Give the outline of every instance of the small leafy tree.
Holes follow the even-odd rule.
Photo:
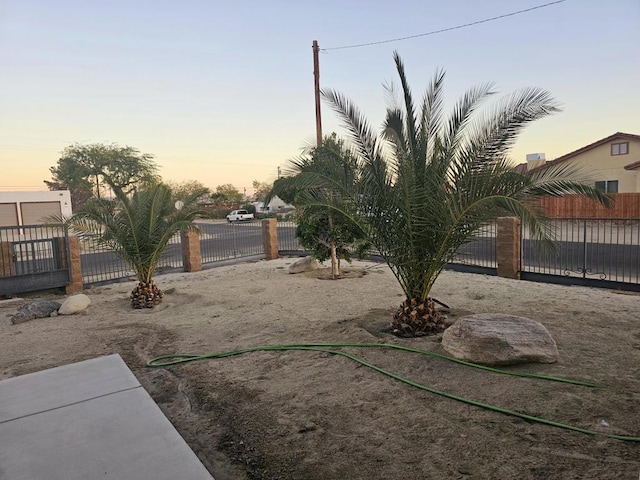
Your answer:
[[[314,258],[321,262],[331,258],[331,246],[334,245],[337,264],[338,276],[341,275],[341,259],[350,263],[354,257],[363,258],[367,255],[371,245],[360,226],[339,212],[332,212],[332,226],[329,222],[329,214],[326,208],[320,207],[306,207],[298,218],[296,226],[296,235],[302,246],[311,251]]]
[[[192,221],[200,212],[194,208],[196,196],[185,197],[183,208],[176,210],[170,188],[162,183],[153,188],[137,190],[128,196],[121,187],[112,182],[108,176],[105,180],[116,194],[116,201],[96,198],[89,201],[65,223],[81,238],[91,240],[111,251],[115,252],[131,269],[137,276],[138,284],[131,294],[131,303],[134,308],[150,308],[161,302],[163,293],[155,284],[153,278],[162,254],[172,237],[179,231],[197,231],[197,227]]]
[[[343,193],[356,187],[359,180],[357,159],[345,146],[344,141],[333,134],[324,137],[322,146],[310,149],[308,155],[290,161],[284,177],[275,181],[270,197],[277,196],[291,203],[301,210],[298,219],[297,235],[304,247],[310,248],[316,258],[321,261],[331,258],[332,279],[341,277],[340,264],[341,258],[350,261],[353,253],[362,255],[368,247],[366,231],[352,217],[357,216],[356,203]],[[317,183],[307,184],[305,179],[319,177],[325,184]]]

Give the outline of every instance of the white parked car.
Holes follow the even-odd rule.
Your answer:
[[[230,212],[226,217],[228,223],[236,221],[248,221],[254,219],[254,215],[246,210],[235,210]]]

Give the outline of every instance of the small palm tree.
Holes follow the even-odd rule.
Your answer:
[[[443,113],[444,72],[436,72],[420,104],[416,105],[407,81],[402,59],[395,53],[394,58],[401,85],[400,91],[392,85],[386,88],[392,99],[381,134],[375,134],[364,117],[353,104],[342,95],[333,91],[322,92],[325,98],[345,123],[359,164],[359,180],[350,191],[323,176],[310,174],[299,178],[299,187],[313,188],[314,184],[336,189],[342,197],[349,196],[366,224],[363,229],[371,232],[371,240],[398,280],[407,298],[393,316],[392,327],[399,335],[420,335],[441,330],[443,326],[430,292],[439,274],[462,245],[469,242],[484,224],[502,215],[518,216],[536,237],[551,245],[551,239],[541,214],[530,200],[545,195],[582,194],[606,204],[610,200],[587,184],[574,167],[562,165],[539,169],[526,174],[515,171],[506,156],[523,127],[560,110],[549,93],[535,87],[518,91],[503,99],[487,112],[478,112],[480,104],[493,93],[490,83],[471,89],[457,102],[448,118]]]
[[[163,184],[135,192],[129,196],[114,184],[110,184],[116,196],[116,201],[101,199],[92,199],[66,222],[80,238],[91,240],[117,254],[131,269],[137,276],[138,284],[131,294],[131,303],[134,308],[151,308],[162,301],[162,291],[154,284],[153,277],[162,254],[172,237],[179,231],[198,230],[192,219],[201,212],[193,208],[197,195],[193,195],[183,200],[182,209],[176,209],[170,188]]]

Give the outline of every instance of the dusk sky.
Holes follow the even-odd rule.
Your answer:
[[[320,56],[321,87],[340,91],[353,100],[376,128],[382,123],[386,105],[382,83],[396,80],[392,54],[396,49],[403,58],[414,94],[419,97],[437,68],[445,69],[449,107],[470,86],[492,80],[502,94],[530,85],[549,89],[565,111],[531,125],[512,150],[513,163],[522,163],[527,153],[544,152],[549,160],[617,132],[640,134],[640,0],[571,0],[510,17],[444,33],[366,47],[331,50],[335,47],[380,41],[443,29],[549,3],[544,0],[478,0],[340,1],[272,0],[224,2],[216,0],[0,0],[0,190],[43,190],[62,149],[74,143],[115,143],[155,155],[165,181],[198,180],[211,188],[228,182],[250,193],[252,180],[274,181],[278,168],[315,140],[312,41],[317,39],[323,51]],[[323,132],[345,133],[330,108],[323,103]]]

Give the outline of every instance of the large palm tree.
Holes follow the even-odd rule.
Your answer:
[[[350,195],[371,234],[371,240],[393,272],[403,289],[406,299],[395,314],[392,324],[395,332],[404,335],[417,335],[442,330],[442,321],[429,294],[439,274],[461,246],[472,240],[482,225],[502,215],[518,216],[533,234],[550,245],[551,241],[541,214],[530,200],[545,195],[582,194],[606,204],[610,201],[585,182],[586,177],[574,168],[566,165],[551,166],[523,174],[514,170],[507,156],[519,133],[530,123],[560,110],[549,93],[537,88],[526,88],[503,98],[486,111],[479,111],[480,104],[494,94],[492,85],[487,84],[468,90],[456,104],[448,117],[444,113],[444,71],[436,72],[420,102],[416,103],[408,84],[402,59],[395,53],[394,58],[400,80],[400,90],[393,86],[386,87],[392,99],[381,133],[375,134],[366,119],[346,97],[331,90],[322,92],[324,97],[343,121],[349,133],[360,167],[358,188],[340,194]],[[299,185],[310,187],[315,183],[336,187],[338,183],[308,174]]]
[[[137,276],[138,284],[131,294],[131,303],[134,308],[150,308],[161,302],[163,293],[155,284],[153,277],[162,254],[172,237],[179,231],[198,230],[192,219],[200,212],[194,208],[197,194],[183,200],[180,209],[176,208],[170,188],[163,184],[137,191],[130,195],[125,194],[123,190],[107,180],[116,195],[116,201],[101,199],[92,199],[66,222],[80,238],[91,240],[117,254],[131,269]]]

